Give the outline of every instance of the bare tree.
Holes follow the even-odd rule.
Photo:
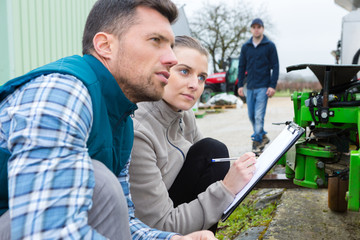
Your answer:
[[[250,25],[255,15],[253,10],[249,4],[242,0],[237,0],[230,5],[228,1],[219,1],[215,4],[203,3],[204,7],[196,12],[190,20],[191,34],[203,44],[210,53],[212,62],[212,67],[214,72],[225,71],[226,65],[224,64],[229,57],[239,56],[242,44],[250,37]]]

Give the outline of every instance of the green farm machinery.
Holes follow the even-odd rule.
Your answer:
[[[288,67],[287,72],[308,68],[314,73],[321,84],[322,90],[318,92],[293,92],[292,97],[294,109],[294,122],[307,130],[295,146],[295,151],[287,153],[286,166],[286,177],[293,179],[294,184],[309,188],[328,188],[328,205],[331,210],[341,212],[348,210],[359,211],[360,193],[360,159],[359,140],[360,118],[360,82],[356,77],[360,69],[360,65],[331,65],[303,64]]]

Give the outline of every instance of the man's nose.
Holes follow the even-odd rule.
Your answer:
[[[175,55],[175,54],[171,48],[162,56],[161,61],[161,63],[169,68],[170,68],[178,63],[177,59]]]

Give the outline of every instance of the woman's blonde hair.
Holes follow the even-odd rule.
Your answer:
[[[176,36],[175,39],[175,43],[174,48],[179,47],[185,47],[197,50],[208,58],[209,54],[206,48],[204,48],[200,42],[196,39],[189,36],[184,35],[182,36]]]

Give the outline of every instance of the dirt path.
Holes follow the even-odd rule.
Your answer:
[[[320,240],[355,240],[360,239],[360,212],[353,212],[337,213],[330,210],[327,205],[327,189],[320,189],[315,190],[311,189],[300,188],[298,189],[290,189],[285,192],[280,199],[280,203],[277,207],[276,214],[266,232],[263,239],[270,240],[303,240],[307,239]]]

